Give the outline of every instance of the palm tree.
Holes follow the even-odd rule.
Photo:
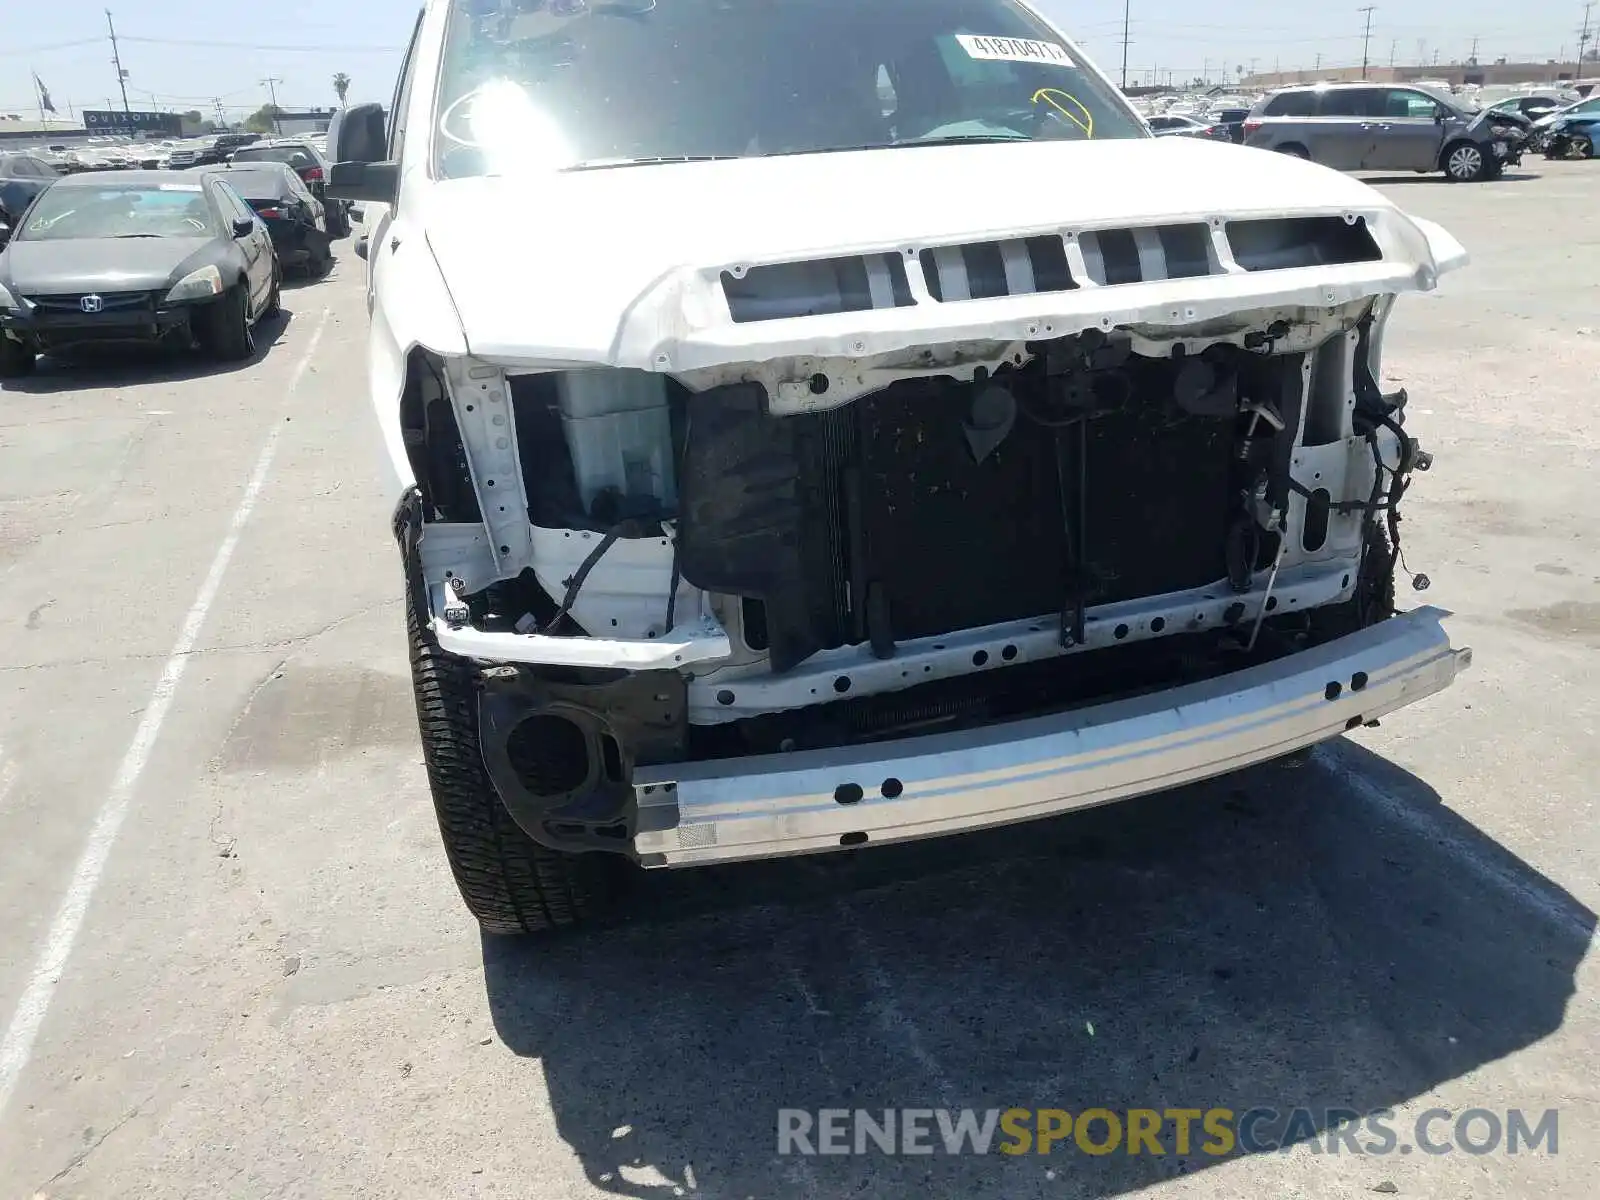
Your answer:
[[[350,76],[343,72],[338,72],[333,76],[332,83],[341,107],[345,106],[347,93],[351,82]]]

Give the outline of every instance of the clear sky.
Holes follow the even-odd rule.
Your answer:
[[[339,70],[352,76],[351,101],[389,98],[401,51],[418,7],[417,0],[271,0],[261,4],[199,3],[194,0],[111,0],[133,107],[196,108],[211,114],[218,98],[232,119],[268,101],[265,78],[275,77],[278,101],[285,106],[328,105],[336,100],[329,80]],[[1152,69],[1182,79],[1244,68],[1303,68],[1361,61],[1363,16],[1358,2],[1305,4],[1272,0],[1228,0],[1210,5],[1160,0],[1132,0],[1130,81],[1144,82]],[[1498,0],[1392,0],[1372,13],[1371,58],[1375,63],[1455,60],[1467,57],[1477,37],[1479,59],[1542,60],[1575,53],[1583,0],[1539,0],[1517,5]],[[104,10],[106,0],[4,0],[0,39],[0,111],[34,116],[33,70],[47,85],[59,111],[101,106],[117,92]],[[1042,7],[1059,19],[1115,77],[1120,68],[1122,4],[1042,0]]]

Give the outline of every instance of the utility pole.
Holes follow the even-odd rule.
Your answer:
[[[1125,92],[1127,84],[1129,33],[1131,0],[1124,0],[1124,6],[1122,40],[1121,83],[1121,87]]]
[[[1321,52],[1317,52],[1314,59],[1314,63],[1313,72],[1320,72],[1321,66],[1322,56]]]
[[[131,112],[127,97],[126,86],[127,71],[122,67],[118,45],[111,12],[108,8],[105,12],[113,53],[113,61],[116,71],[125,115],[131,117]]]
[[[1584,22],[1579,34],[1577,61],[1577,65],[1574,75],[1574,79],[1583,77],[1583,67],[1585,55],[1585,49],[1591,37],[1590,17],[1594,6],[1593,0],[1587,0],[1584,6]]]
[[[275,88],[277,84],[283,82],[281,78],[275,77],[269,77],[258,81],[269,90],[269,102],[271,107],[273,128],[275,134],[281,134],[281,129],[278,118],[278,107],[276,101]]]
[[[1375,6],[1369,4],[1357,10],[1365,14],[1365,24],[1363,38],[1363,53],[1361,77],[1365,81],[1368,77],[1369,55],[1369,48],[1372,16]]]
[[[1474,35],[1468,58],[1468,63],[1475,66],[1477,63],[1479,42],[1480,38]]]
[[[1398,39],[1392,39],[1388,65],[1392,69],[1395,64],[1397,51]]]

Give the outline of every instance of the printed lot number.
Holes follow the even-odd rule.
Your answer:
[[[1075,65],[1063,46],[1048,42],[1017,38],[962,34],[955,37],[970,58],[981,60],[1041,63],[1071,68]]]

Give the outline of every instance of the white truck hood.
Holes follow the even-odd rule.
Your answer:
[[[565,173],[443,181],[422,191],[418,213],[475,356],[509,364],[624,366],[671,372],[796,355],[863,356],[952,341],[1013,340],[1121,324],[1186,325],[1268,305],[1327,307],[1365,296],[1430,289],[1441,273],[1466,263],[1463,247],[1436,225],[1404,215],[1378,191],[1348,176],[1284,155],[1194,140],[1170,138],[925,147],[606,168]],[[1059,235],[1186,223],[1210,224],[1223,257],[1210,275],[1098,286],[1076,269],[1074,289],[940,303],[922,285],[916,255],[928,248]],[[731,318],[721,275],[761,265],[884,253],[906,255],[914,301],[907,306],[739,323]],[[1219,230],[1228,219],[1331,214],[1365,220],[1382,252],[1381,261],[1248,272],[1230,262]]]

